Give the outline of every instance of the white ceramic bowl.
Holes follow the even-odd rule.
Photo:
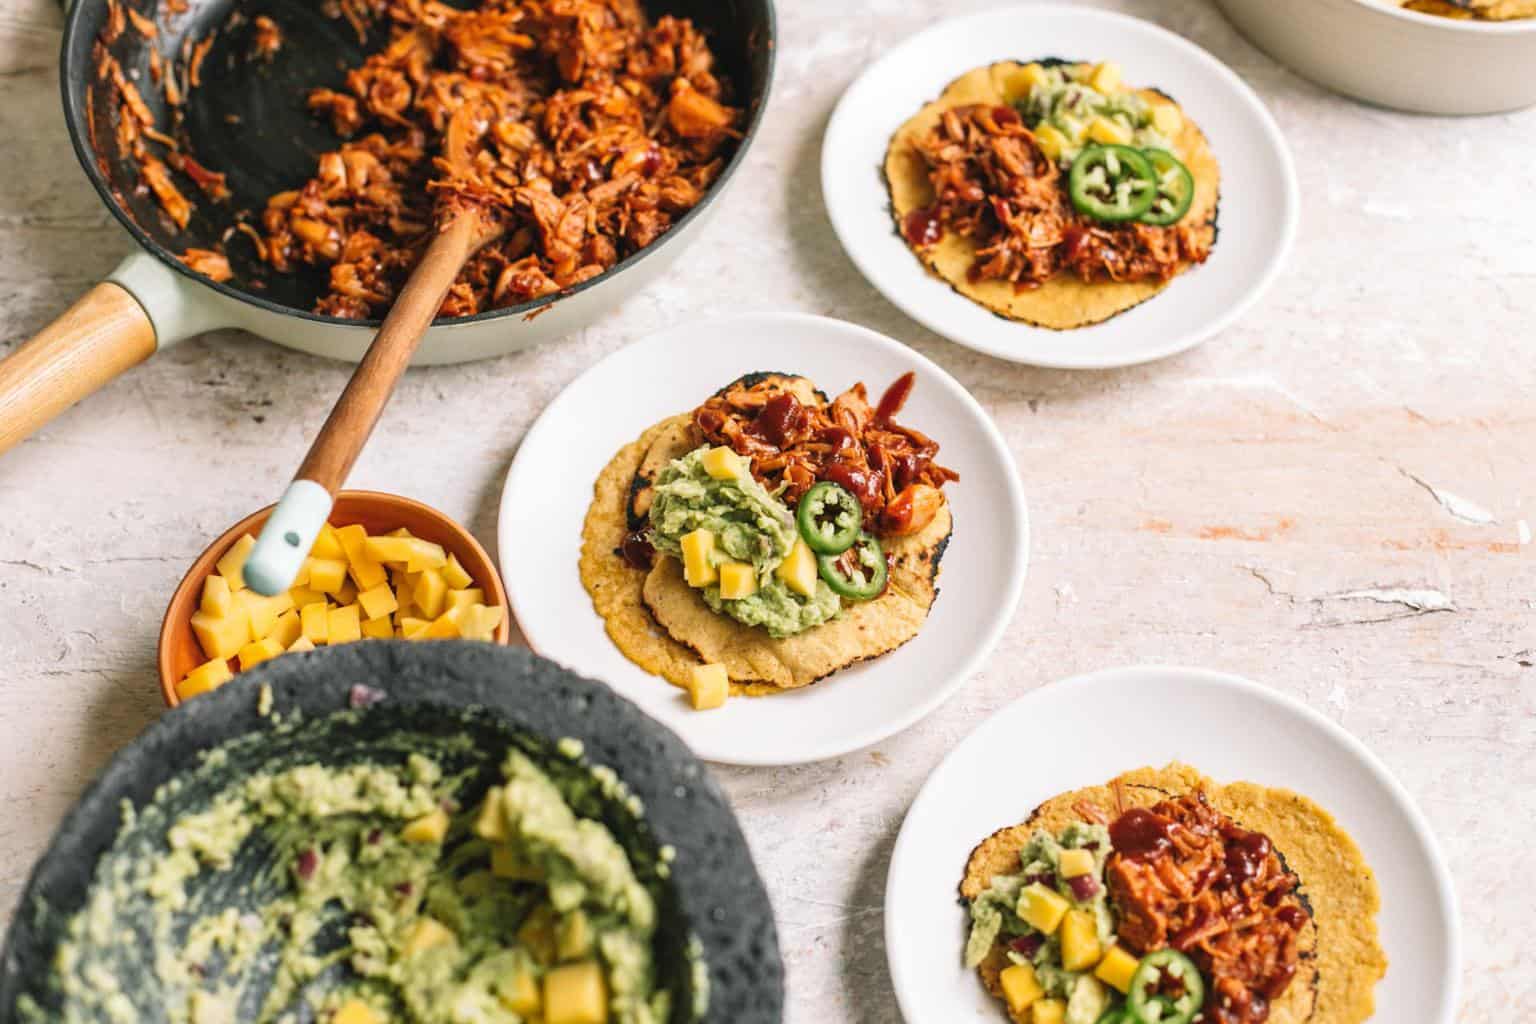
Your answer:
[[[1536,19],[1494,23],[1446,18],[1402,9],[1389,0],[1216,0],[1225,14],[1254,44],[1301,75],[1334,90],[1371,103],[1417,113],[1449,115],[1490,114],[1536,104]]]

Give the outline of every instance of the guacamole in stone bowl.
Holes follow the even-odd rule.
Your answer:
[[[466,644],[407,645],[379,642],[279,659],[223,691],[173,712],[117,757],[72,813],[29,882],[0,963],[0,1017],[22,1021],[317,1022],[324,1024],[684,1024],[697,1021],[778,1022],[783,979],[769,905],[732,814],[703,769],[672,735],[606,690],[521,651]]]

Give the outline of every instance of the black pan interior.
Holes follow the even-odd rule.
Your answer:
[[[77,151],[95,187],[138,240],[179,271],[190,273],[175,256],[193,247],[211,249],[227,234],[237,210],[261,211],[271,194],[298,186],[313,175],[317,156],[339,144],[325,121],[308,113],[304,99],[314,86],[341,88],[347,68],[358,65],[384,34],[360,42],[349,22],[323,13],[334,5],[316,0],[184,0],[182,13],[173,13],[165,0],[116,0],[156,21],[157,37],[148,40],[130,26],[108,47],[166,131],[173,121],[161,88],[151,80],[151,49],[157,49],[168,67],[190,46],[213,34],[214,42],[201,66],[202,84],[187,96],[180,125],[191,154],[209,169],[225,173],[232,197],[228,203],[205,202],[192,180],[172,172],[182,193],[199,201],[186,229],[178,229],[142,183],[136,165],[117,145],[118,104],[113,83],[98,76],[92,51],[109,16],[107,0],[77,0],[68,22],[61,61],[65,111]],[[668,13],[689,17],[708,32],[724,78],[732,84],[734,101],[749,110],[747,135],[705,203],[713,200],[739,162],[763,112],[772,72],[774,19],[772,0],[646,0],[652,16]],[[306,316],[326,284],[323,273],[275,274],[257,258],[248,242],[235,238],[225,246],[236,277],[218,289]],[[283,46],[270,62],[250,59],[255,17],[268,15],[283,31]],[[667,240],[665,236],[648,249],[635,254],[582,288],[617,272]],[[484,318],[524,313],[551,300],[480,314]],[[458,7],[473,6],[473,0],[448,0]]]
[[[689,1022],[693,982],[685,953],[691,934],[701,943],[709,977],[708,1023],[775,1024],[781,1019],[782,971],[770,905],[731,810],[703,767],[675,736],[607,689],[527,653],[483,644],[369,642],[276,660],[166,715],[117,757],[71,812],[29,881],[0,957],[0,1020],[14,1020],[21,996],[57,1011],[51,964],[69,919],[81,908],[101,856],[156,856],[166,850],[166,817],[152,810],[119,836],[123,800],[143,809],[165,782],[180,778],[182,787],[159,805],[173,815],[202,806],[242,773],[303,763],[399,762],[414,750],[434,754],[449,772],[468,769],[476,773],[459,798],[470,806],[495,778],[509,744],[520,746],[554,777],[587,769],[554,753],[553,742],[566,735],[583,741],[587,765],[609,765],[645,806],[639,819],[618,800],[596,796],[580,812],[602,819],[626,847],[640,877],[655,893],[660,911],[659,954],[667,985],[679,996],[671,1024]],[[108,943],[101,955],[144,1021],[164,1020],[148,943]],[[230,872],[198,877],[203,913],[253,898],[241,881],[261,871],[260,837],[252,837]],[[347,710],[353,685],[375,686],[389,696],[381,703],[357,712]],[[270,686],[284,725],[257,713],[257,692],[261,684]],[[226,768],[199,768],[199,752],[221,746],[230,753]],[[658,851],[666,843],[677,851],[668,879],[657,873]],[[464,735],[474,740],[469,751],[451,741]],[[135,914],[123,926],[141,927]]]

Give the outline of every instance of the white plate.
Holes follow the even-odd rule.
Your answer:
[[[769,314],[682,325],[624,348],[583,374],[552,403],[526,435],[508,474],[497,527],[503,576],[516,620],[533,649],[584,674],[604,681],[682,736],[699,756],[713,761],[747,765],[782,765],[830,758],[870,745],[913,724],[953,694],[987,657],[1017,607],[1026,571],[1028,540],[1026,503],[1013,461],[992,421],[960,384],[927,358],[874,331],[836,320],[800,314]],[[692,712],[680,690],[634,666],[609,640],[578,575],[580,529],[592,499],[593,481],[618,450],[659,420],[689,410],[732,379],[762,369],[805,374],[832,395],[862,379],[875,395],[909,369],[918,379],[902,419],[941,442],[941,460],[962,478],[947,488],[955,519],[954,536],[943,559],[940,596],[921,634],[896,652],[847,669],[803,691],[731,700],[718,711]]]
[[[1063,368],[1107,368],[1150,361],[1190,348],[1231,324],[1261,295],[1282,267],[1296,231],[1300,197],[1292,158],[1275,122],[1253,91],[1233,72],[1192,42],[1144,21],[1094,8],[1043,4],[1005,8],[940,22],[892,49],[864,72],[844,94],[827,126],[822,155],[822,184],[829,217],[850,258],[886,298],[920,323],[962,345],[1011,361]],[[882,167],[889,141],[900,125],[962,73],[1001,60],[1049,57],[1120,61],[1130,83],[1157,87],[1177,99],[1208,136],[1222,168],[1218,243],[1206,264],[1178,277],[1162,294],[1102,324],[1068,331],[1053,331],[1003,319],[957,293],[923,267],[894,228]]]
[[[971,849],[994,830],[1023,821],[1034,807],[1056,794],[1107,780],[1126,770],[1181,760],[1220,782],[1243,780],[1292,789],[1320,803],[1355,838],[1378,879],[1383,907],[1378,922],[1390,967],[1376,989],[1376,1020],[1396,1024],[1450,1024],[1457,1002],[1461,942],[1453,886],[1434,836],[1404,790],[1358,740],[1329,720],[1286,696],[1238,677],[1193,669],[1142,667],[1106,671],[1069,679],[1032,692],[994,715],[951,752],[926,782],[905,819],[893,853],[886,889],[886,937],[889,963],[899,1003],[908,1024],[1006,1021],[1001,1008],[960,963],[967,918],[955,892]]]

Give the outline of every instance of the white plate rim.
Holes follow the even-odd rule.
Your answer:
[[[986,10],[942,20],[898,43],[862,72],[839,98],[824,132],[820,170],[823,202],[834,230],[846,254],[869,283],[901,311],[930,330],[961,345],[1010,362],[1056,369],[1113,369],[1156,361],[1193,348],[1231,326],[1265,295],[1285,267],[1297,236],[1300,216],[1300,188],[1294,158],[1276,119],[1253,89],[1236,72],[1198,44],[1159,25],[1118,11],[1056,3],[1038,3]],[[951,31],[956,23],[1008,18],[1023,18],[1041,14],[1098,20],[1150,33],[1225,79],[1260,128],[1277,156],[1285,193],[1284,218],[1280,238],[1252,287],[1237,302],[1199,328],[1121,356],[1085,349],[1080,357],[1046,355],[1030,351],[1026,343],[1010,348],[954,330],[928,303],[914,301],[899,288],[889,287],[884,274],[869,256],[857,231],[848,221],[843,205],[831,195],[828,182],[839,172],[834,165],[835,148],[826,142],[836,137],[853,114],[852,98],[866,81],[940,32]],[[1022,323],[1013,323],[1022,343],[1039,334],[1058,335],[1062,333]],[[1112,320],[1135,315],[1133,309],[1124,311]],[[971,301],[957,294],[953,298],[964,303]],[[888,198],[882,193],[878,198],[888,206]],[[957,69],[951,78],[969,69]]]
[[[1435,899],[1449,927],[1446,939],[1449,955],[1445,961],[1440,1001],[1431,1019],[1439,1024],[1452,1024],[1459,1006],[1462,982],[1463,945],[1462,924],[1456,889],[1438,839],[1414,799],[1378,757],[1359,738],[1307,704],[1283,692],[1238,675],[1209,669],[1169,664],[1133,664],[1097,670],[1051,681],[994,711],[954,746],[930,773],[910,805],[899,830],[887,872],[883,906],[887,967],[903,1018],[913,1024],[925,1024],[912,1015],[916,1003],[908,979],[901,974],[894,957],[898,877],[918,840],[916,821],[926,802],[940,798],[941,777],[964,749],[1006,713],[1046,692],[1104,683],[1112,679],[1133,680],[1142,675],[1179,675],[1208,684],[1229,687],[1268,705],[1296,715],[1338,745],[1369,772],[1373,780],[1387,792],[1426,855],[1435,884]]]
[[[665,721],[702,759],[712,763],[744,767],[780,767],[824,761],[861,750],[908,729],[941,706],[975,675],[994,651],[1020,607],[1029,567],[1031,532],[1028,504],[1016,460],[993,419],[964,385],[928,356],[878,331],[847,320],[801,312],[752,312],[674,323],[615,350],[577,376],[542,411],[521,440],[507,472],[497,512],[498,560],[512,615],[531,651],[560,660],[540,649],[518,612],[522,589],[509,561],[516,546],[506,543],[514,494],[529,463],[524,454],[535,447],[566,406],[578,400],[584,385],[603,373],[605,366],[641,346],[665,344],[675,334],[705,330],[724,331],[734,326],[761,323],[776,323],[853,332],[878,349],[915,364],[923,378],[947,390],[979,428],[995,459],[1010,471],[1000,475],[1008,504],[1016,509],[1017,542],[1007,576],[1007,591],[983,637],[943,684],[901,714],[836,741],[802,748],[791,756],[754,756],[700,748],[686,731]],[[600,680],[623,696],[625,691],[606,680]],[[662,679],[654,678],[655,686],[670,686]]]

